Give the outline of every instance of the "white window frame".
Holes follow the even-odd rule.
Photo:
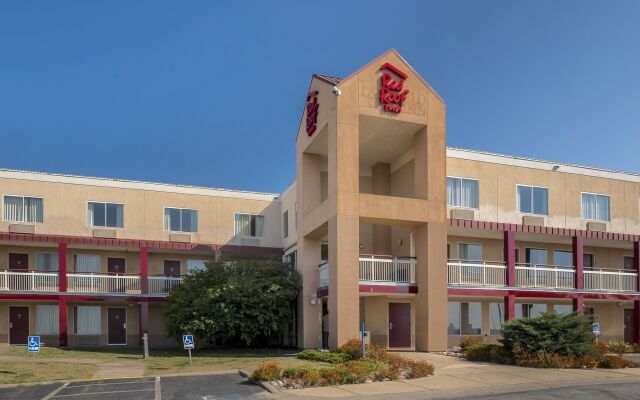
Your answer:
[[[234,236],[236,236],[242,238],[254,238],[252,239],[262,238],[266,236],[266,225],[267,219],[265,215],[261,214],[245,212],[234,212],[233,218]],[[263,231],[261,236],[251,236],[239,235],[239,234],[236,230],[236,215],[242,215],[259,216],[263,218]]]
[[[581,208],[581,217],[583,220],[592,221],[603,222],[607,223],[611,221],[611,196],[606,194],[590,192],[581,192],[580,198]],[[584,213],[583,195],[596,195],[596,206],[597,208],[597,196],[608,197],[608,211],[607,213],[609,218],[606,220],[590,218],[586,218]],[[596,210],[596,215],[598,214],[597,209]]]
[[[86,219],[86,223],[87,227],[92,228],[117,229],[124,229],[126,216],[125,211],[124,203],[105,201],[101,201],[87,200],[85,210]],[[99,226],[90,224],[88,216],[89,208],[89,203],[105,204],[105,225],[107,220],[106,211],[106,204],[118,205],[122,205],[122,227]]]
[[[549,214],[549,188],[547,187],[531,185],[521,184],[516,184],[516,209],[518,214],[525,215],[540,216],[547,217]],[[518,190],[519,187],[525,187],[535,189],[533,188],[543,189],[547,190],[547,203],[546,207],[547,211],[547,214],[541,214],[532,212],[530,213],[521,211],[520,202],[520,198]],[[531,197],[532,210],[533,212],[533,189],[532,192]]]
[[[10,222],[24,224],[35,225],[44,223],[44,198],[37,196],[22,195],[12,194],[3,194],[2,199],[2,220],[5,222]],[[43,213],[42,218],[42,222],[28,222],[24,220],[22,221],[15,221],[7,219],[6,220],[4,210],[5,204],[5,197],[19,197],[23,199],[23,217],[26,217],[26,213],[24,199],[27,198],[42,199],[42,209]]]
[[[198,233],[199,227],[199,214],[198,209],[193,208],[179,207],[165,206],[162,213],[163,227],[163,231],[167,232],[180,233],[194,234]],[[173,209],[182,211],[183,210],[195,211],[196,215],[196,230],[192,232],[191,231],[177,230],[171,230],[170,227],[164,227],[165,221],[165,214],[167,209]],[[182,228],[182,213],[179,218],[181,218],[180,225]],[[124,211],[123,214],[124,216]]]
[[[480,189],[479,180],[480,179],[455,176],[448,176],[448,174],[445,178],[445,197],[447,193],[446,184],[446,179],[449,178],[455,179],[475,181],[478,182],[477,189],[478,187],[477,194],[477,200],[478,206],[476,207],[468,207],[464,206],[450,205],[449,202],[448,195],[446,201],[446,206],[450,208],[462,209],[479,210],[480,202]]]

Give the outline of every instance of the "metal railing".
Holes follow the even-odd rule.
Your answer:
[[[459,260],[449,260],[447,264],[448,272],[448,284],[459,286],[506,286],[506,267],[504,263],[496,262],[473,261]]]
[[[637,279],[638,273],[630,272],[623,270],[605,270],[599,269],[597,270],[584,270],[584,285],[586,290],[606,291],[633,292],[638,290],[637,283]]]
[[[182,277],[166,276],[148,276],[148,289],[150,294],[167,294],[172,289],[178,286],[182,283]]]
[[[329,277],[328,262],[326,261],[319,265],[319,287],[328,287],[329,283]]]
[[[71,273],[67,274],[68,285],[67,292],[94,293],[114,293],[137,294],[141,294],[140,275],[115,275],[91,273]]]
[[[405,283],[416,283],[415,271],[416,259],[412,258],[404,258],[388,256],[368,255],[361,255],[359,258],[359,278],[361,281],[382,282]]]
[[[541,264],[520,264],[516,266],[516,286],[527,288],[536,288],[571,289],[575,288],[575,269],[570,266],[542,265]]]
[[[48,272],[26,271],[23,272],[4,270],[0,272],[0,291],[28,291],[51,292],[58,292],[58,272]]]

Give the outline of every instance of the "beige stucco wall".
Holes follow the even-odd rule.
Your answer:
[[[414,297],[370,296],[365,296],[360,299],[362,305],[361,310],[364,310],[364,316],[365,330],[371,333],[371,343],[387,348],[388,347],[389,325],[389,303],[407,303],[411,304],[411,347],[415,347],[415,304]]]

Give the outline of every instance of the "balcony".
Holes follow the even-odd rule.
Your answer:
[[[575,288],[575,270],[573,267],[549,265],[537,264],[520,264],[516,266],[516,286],[524,288],[538,288],[561,289],[571,289]]]
[[[462,286],[491,286],[495,287],[506,286],[506,268],[505,263],[477,261],[450,260],[448,263],[448,281],[449,285]]]
[[[58,292],[58,272],[47,272],[25,271],[24,272],[4,270],[0,272],[0,291],[37,292]]]
[[[106,293],[141,294],[141,287],[140,283],[141,277],[138,275],[115,275],[87,273],[71,273],[67,274],[68,292],[83,293]]]
[[[384,283],[395,283],[409,284],[416,283],[415,270],[416,258],[403,258],[390,256],[370,255],[361,255],[359,259],[359,277],[360,281]]]
[[[600,269],[596,270],[584,270],[584,279],[585,289],[597,291],[620,292],[634,292],[638,290],[637,285],[637,275],[639,274],[623,270],[609,270]]]
[[[148,281],[149,285],[148,286],[149,294],[162,294],[167,295],[170,290],[178,286],[182,283],[182,277],[166,276],[149,276]]]

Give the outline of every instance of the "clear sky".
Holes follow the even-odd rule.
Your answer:
[[[280,191],[295,177],[295,136],[312,72],[344,77],[391,47],[396,48],[448,103],[448,145],[640,172],[637,156],[640,145],[640,1],[345,1],[80,1],[39,1],[7,0],[0,2],[0,167],[276,192]]]

